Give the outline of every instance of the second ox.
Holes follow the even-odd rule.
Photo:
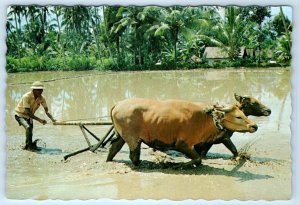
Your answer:
[[[107,161],[112,161],[115,156],[126,142],[129,146],[130,154],[129,156],[134,165],[139,165],[140,161],[140,150],[142,142],[153,148],[160,149],[173,149],[181,152],[191,159],[193,164],[201,164],[201,155],[195,149],[196,146],[201,147],[206,144],[210,144],[219,139],[224,129],[239,132],[255,132],[257,129],[257,125],[246,117],[242,111],[235,105],[225,108],[216,107],[203,103],[196,103],[180,100],[174,100],[160,101],[148,99],[137,98],[135,99],[127,99],[116,104],[111,111],[111,117],[114,125],[117,138],[113,140],[108,154]]]
[[[243,96],[237,95],[235,92],[234,96],[237,102],[237,105],[242,112],[247,116],[251,115],[254,116],[258,117],[263,116],[269,116],[271,113],[271,109],[266,106],[261,102],[257,99],[251,96]],[[238,156],[238,152],[235,146],[231,140],[232,139],[230,139],[234,132],[231,130],[225,130],[222,134],[223,136],[221,137],[213,143],[211,144],[206,144],[205,146],[198,148],[197,146],[196,149],[202,156],[202,157],[206,157],[206,155],[209,150],[212,146],[213,144],[217,144],[221,143],[225,145],[232,153],[234,158]]]

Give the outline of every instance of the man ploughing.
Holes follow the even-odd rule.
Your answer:
[[[45,99],[43,95],[42,95],[44,88],[43,84],[39,81],[37,81],[33,83],[31,87],[32,91],[28,92],[27,93],[23,95],[20,101],[15,109],[15,119],[18,121],[19,125],[24,127],[26,132],[25,134],[26,138],[24,150],[34,151],[38,151],[41,149],[36,146],[36,139],[33,143],[32,141],[33,131],[33,120],[35,120],[39,122],[44,125],[48,122],[47,121],[38,117],[34,114],[38,108],[42,105],[46,114],[51,120],[52,122],[56,121],[50,113],[49,113],[47,104]]]

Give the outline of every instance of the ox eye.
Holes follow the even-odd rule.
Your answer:
[[[238,119],[242,119],[242,117],[235,117]]]

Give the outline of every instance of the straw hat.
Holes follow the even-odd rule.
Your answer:
[[[43,84],[39,81],[36,81],[32,84],[31,89],[44,89],[44,88]]]

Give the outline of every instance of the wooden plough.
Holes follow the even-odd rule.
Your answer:
[[[64,156],[64,160],[66,160],[70,157],[86,151],[92,151],[92,152],[96,151],[99,147],[103,148],[111,139],[114,135],[114,132],[112,122],[71,122],[65,121],[61,122],[57,121],[58,122],[53,122],[53,125],[70,125],[79,126],[88,145],[88,147],[74,152],[66,155]],[[111,125],[108,131],[102,139],[100,139],[92,132],[85,126],[88,125]],[[92,136],[92,137],[98,141],[98,143],[94,144],[93,146],[88,138],[87,132],[88,133]]]

